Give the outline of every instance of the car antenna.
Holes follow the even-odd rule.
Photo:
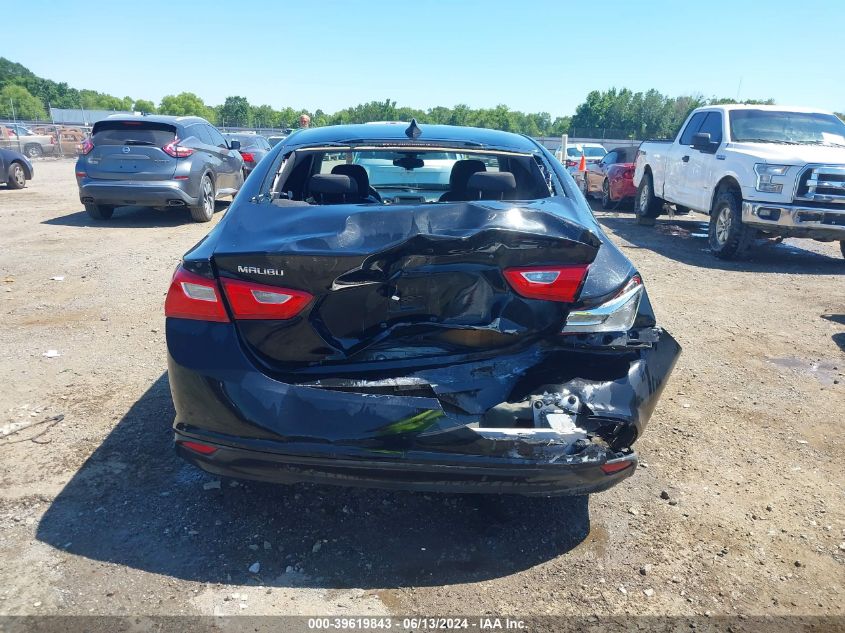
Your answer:
[[[419,127],[415,118],[412,119],[408,128],[406,128],[405,133],[408,138],[416,139],[420,136],[422,131]]]

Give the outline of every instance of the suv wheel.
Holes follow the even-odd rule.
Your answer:
[[[31,158],[35,158],[43,156],[43,149],[41,145],[35,144],[30,144],[25,146],[24,153],[27,157]]]
[[[736,194],[730,191],[721,191],[715,198],[710,216],[708,239],[711,250],[715,256],[721,259],[732,259],[742,256],[750,245],[754,232],[743,224],[741,216],[741,204]]]
[[[107,220],[111,218],[114,212],[115,207],[109,205],[89,204],[85,204],[86,211],[91,218],[98,220]]]
[[[664,203],[662,199],[658,198],[654,195],[654,191],[652,177],[650,173],[646,173],[643,177],[638,188],[636,202],[636,206],[637,220],[639,224],[652,225],[654,221],[662,212]]]
[[[24,187],[26,181],[24,169],[19,162],[13,162],[9,167],[7,178],[7,187],[11,189],[20,189]]]
[[[213,217],[215,205],[215,196],[214,185],[209,175],[204,175],[200,184],[200,192],[198,205],[189,207],[192,219],[196,222],[209,222]]]

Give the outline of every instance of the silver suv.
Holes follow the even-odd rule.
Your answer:
[[[227,142],[219,131],[204,119],[196,117],[114,115],[94,124],[91,138],[85,141],[76,165],[76,174],[81,200],[92,219],[103,220],[111,218],[116,207],[126,205],[136,205],[160,208],[187,208],[196,222],[208,222],[212,218],[216,199],[222,196],[235,195],[243,183],[243,160],[238,150],[241,145],[236,141]]]

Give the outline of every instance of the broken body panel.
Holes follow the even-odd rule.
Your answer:
[[[563,333],[570,313],[606,303],[637,277],[633,266],[604,236],[563,170],[556,170],[560,195],[529,201],[486,200],[418,205],[307,205],[289,201],[261,202],[257,188],[183,259],[183,269],[218,283],[230,318],[222,322],[167,318],[170,382],[177,414],[174,426],[179,454],[205,469],[219,474],[274,481],[303,481],[460,492],[517,492],[525,494],[581,494],[605,489],[634,473],[637,458],[630,446],[643,431],[681,350],[670,334],[658,329],[645,291],[638,292],[637,316],[626,332]],[[231,280],[304,293],[308,303],[295,316],[282,319],[239,317],[225,291]],[[580,267],[573,301],[533,299],[512,285],[504,271],[546,270],[550,267]]]

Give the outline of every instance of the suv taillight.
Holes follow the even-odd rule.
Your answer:
[[[588,264],[578,264],[576,265],[537,267],[524,267],[508,268],[503,271],[505,278],[516,293],[525,298],[545,300],[560,302],[571,302],[575,300],[588,270]]]
[[[177,137],[171,142],[161,148],[167,154],[175,158],[182,158],[191,156],[194,152],[194,149],[186,147],[178,146],[179,140]]]
[[[254,154],[250,152],[248,152],[240,151],[241,155],[245,163],[246,162],[255,162],[254,159]]]
[[[228,322],[229,318],[222,301],[216,280],[210,279],[190,272],[179,266],[175,272],[165,302],[165,315],[168,317],[217,322]]]
[[[81,151],[82,155],[86,155],[92,151],[94,147],[93,141],[89,138],[84,140],[81,147]]]

